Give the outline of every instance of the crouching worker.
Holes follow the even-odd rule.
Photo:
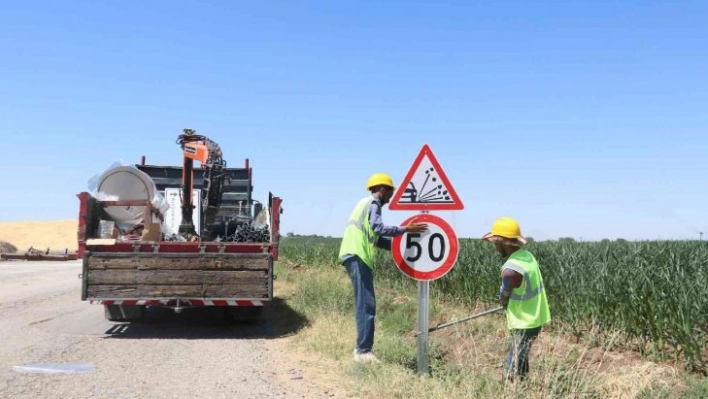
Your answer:
[[[486,241],[492,242],[505,261],[501,271],[501,285],[499,295],[500,304],[505,308],[508,328],[512,338],[504,370],[505,378],[512,382],[516,376],[523,381],[529,372],[529,353],[533,342],[541,331],[542,326],[550,322],[551,318],[542,276],[538,263],[533,254],[523,247],[528,241],[522,234],[518,223],[512,218],[504,217],[495,221],[491,231],[481,238]]]

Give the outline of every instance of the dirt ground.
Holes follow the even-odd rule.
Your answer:
[[[104,321],[101,306],[91,306],[79,300],[79,279],[80,265],[77,261],[44,264],[40,262],[9,261],[0,263],[3,285],[0,290],[0,334],[5,338],[0,348],[0,362],[4,366],[0,372],[0,397],[100,397],[117,395],[123,397],[175,397],[180,395],[218,397],[320,398],[347,397],[328,369],[302,353],[292,350],[287,343],[288,334],[272,336],[258,331],[278,332],[277,326],[255,326],[253,330],[226,329],[208,319],[186,322],[168,312],[157,313],[152,323],[131,328]],[[78,223],[75,219],[53,221],[0,222],[0,242],[10,243],[21,253],[32,247],[54,251],[76,251]],[[69,377],[14,372],[12,366],[35,362],[54,363],[82,363],[90,360],[96,367],[95,372]]]
[[[78,219],[76,220],[38,221],[0,222],[0,242],[7,242],[16,247],[18,252],[22,253],[26,251],[31,247],[44,250],[48,248],[53,252],[60,252],[68,249],[71,253],[78,249],[77,237],[78,227]]]
[[[134,323],[116,323],[105,320],[102,307],[80,301],[80,261],[56,262],[9,261],[0,263],[0,345],[0,398],[168,398],[191,397],[220,398],[334,398],[347,396],[329,376],[326,369],[315,366],[312,361],[288,350],[285,342],[290,331],[274,323],[275,317],[266,317],[257,325],[227,325],[222,322],[220,308],[190,309],[178,314],[166,309],[150,309],[145,321]],[[272,312],[283,312],[288,309],[277,307]],[[86,372],[80,372],[84,366],[91,366]],[[67,369],[75,371],[70,373],[57,373]]]

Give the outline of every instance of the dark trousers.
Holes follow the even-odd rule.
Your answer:
[[[541,331],[541,327],[536,328],[520,330],[511,330],[511,341],[505,366],[505,377],[511,381],[518,376],[520,380],[524,380],[529,371],[529,353],[533,342],[537,337]]]
[[[376,311],[376,304],[373,283],[373,274],[371,269],[357,256],[353,256],[344,261],[344,264],[352,282],[355,301],[355,316],[357,332],[356,349],[358,353],[371,352],[374,341],[374,326]]]

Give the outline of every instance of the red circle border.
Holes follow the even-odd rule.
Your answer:
[[[407,225],[414,219],[418,222],[423,223],[434,224],[442,229],[450,240],[450,252],[448,257],[441,266],[434,270],[426,272],[417,271],[407,264],[403,258],[403,254],[399,252],[400,244],[402,238],[406,233],[393,238],[391,250],[395,262],[400,271],[407,276],[418,281],[431,281],[442,277],[450,271],[456,262],[459,254],[458,238],[451,226],[443,219],[437,216],[429,214],[420,214],[409,217],[401,225]]]

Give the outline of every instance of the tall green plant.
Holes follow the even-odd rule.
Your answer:
[[[676,359],[683,359],[688,368],[705,371],[707,365],[702,352],[705,351],[708,322],[708,243],[696,241],[646,241],[636,242],[622,241],[580,242],[561,240],[529,243],[528,248],[539,259],[555,327],[564,329],[581,337],[589,331],[610,335],[618,331],[624,344],[635,346],[644,354],[662,358],[672,355]],[[460,240],[460,251],[457,264],[446,276],[431,283],[431,292],[471,306],[478,301],[495,303],[500,282],[500,267],[503,261],[490,244],[477,240]],[[323,267],[342,267],[337,258],[340,239],[306,238],[286,238],[281,246],[281,255],[293,262]],[[412,289],[416,283],[398,271],[389,252],[381,251],[375,265],[375,278],[394,288]]]

